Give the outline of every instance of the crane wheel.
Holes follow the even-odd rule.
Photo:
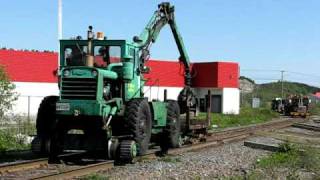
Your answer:
[[[34,143],[34,148],[35,152],[42,154],[48,153],[47,142],[51,141],[50,140],[51,135],[55,128],[56,124],[56,112],[55,114],[56,108],[56,103],[58,100],[58,96],[46,96],[42,101],[38,109],[36,124],[37,136]]]
[[[42,148],[42,144],[41,139],[37,136],[35,137],[34,138],[31,143],[31,149],[33,153],[37,154],[41,154]]]
[[[142,155],[146,153],[147,152],[151,136],[151,130],[152,126],[151,119],[151,113],[149,105],[147,100],[145,99],[133,99],[128,102],[128,103],[126,107],[124,118],[124,126],[126,130],[128,135],[132,135],[133,136],[133,140],[136,142],[137,146],[137,153],[138,155]]]
[[[131,140],[124,140],[120,142],[119,153],[121,162],[132,162],[132,160],[136,157],[137,153],[137,147],[135,141]]]
[[[181,135],[180,116],[180,112],[179,105],[177,102],[177,101],[172,100],[168,100],[167,103],[167,125],[164,130],[160,142],[161,140],[160,144],[162,151],[167,151],[168,148],[176,148],[181,147],[182,143],[181,142]]]

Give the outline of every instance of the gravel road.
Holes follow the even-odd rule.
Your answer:
[[[99,173],[111,179],[207,179],[220,178],[234,176],[240,176],[250,171],[253,167],[253,163],[255,163],[257,159],[271,153],[266,151],[253,149],[243,146],[243,142],[236,142],[238,143],[227,144],[223,146],[205,149],[195,152],[190,152],[176,156],[169,156],[150,161],[143,161],[124,166],[118,166],[111,170],[105,171]]]

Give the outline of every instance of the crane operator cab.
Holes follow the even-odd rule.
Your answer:
[[[110,63],[116,63],[121,61],[121,47],[119,46],[96,46],[95,45],[93,54],[94,58],[94,67],[102,68],[106,68]],[[87,54],[88,53],[87,46],[80,46],[76,44],[75,45],[71,45],[65,46],[64,53],[65,58],[66,66],[84,66],[87,64],[85,63]]]

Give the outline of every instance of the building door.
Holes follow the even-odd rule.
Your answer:
[[[200,98],[200,105],[199,106],[200,112],[206,112],[206,108],[205,99],[204,98]]]
[[[211,112],[216,113],[221,113],[222,111],[222,96],[220,95],[212,95],[211,98]]]

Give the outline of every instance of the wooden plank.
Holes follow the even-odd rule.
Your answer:
[[[304,129],[316,131],[320,131],[320,126],[313,125],[304,123],[295,123],[291,126]]]
[[[255,138],[251,138],[245,141],[244,142],[244,146],[245,146],[256,149],[261,149],[269,151],[275,152],[280,150],[280,143],[281,145],[284,141],[273,139],[275,138],[265,137],[253,137]]]

